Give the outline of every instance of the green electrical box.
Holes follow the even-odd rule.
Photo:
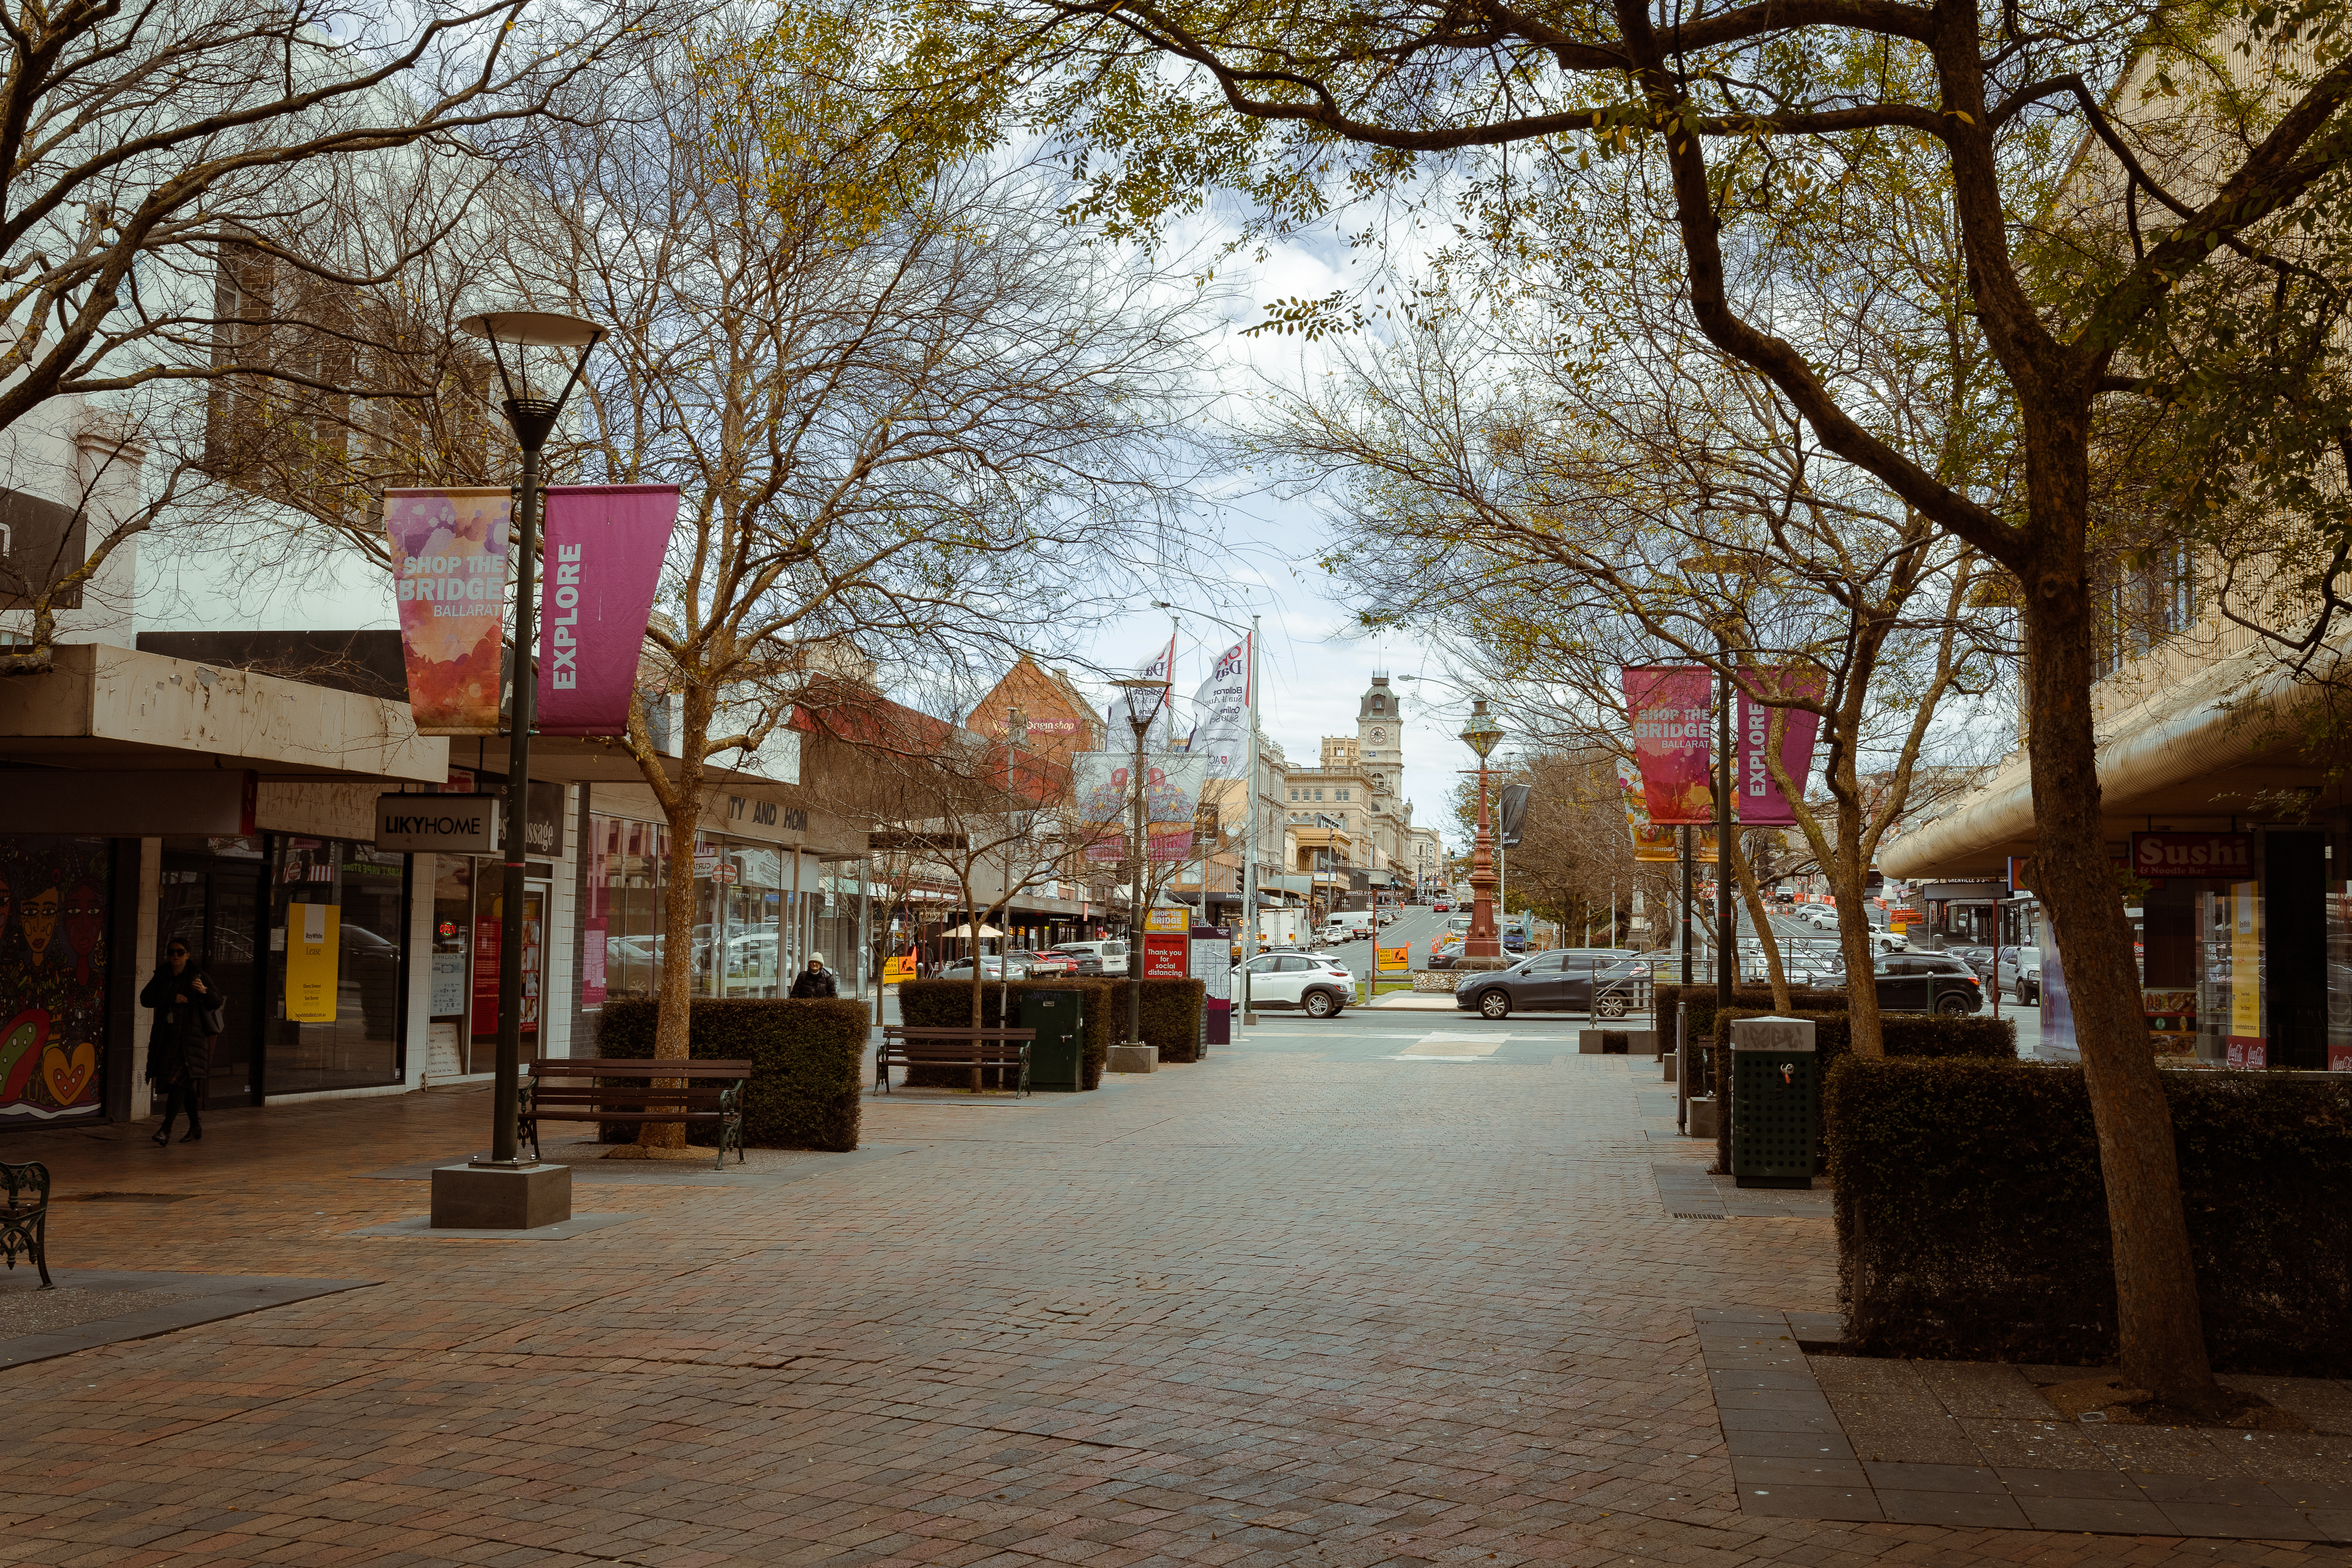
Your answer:
[[[1817,1056],[1811,1020],[1765,1017],[1735,1020],[1730,1027],[1732,1063],[1731,1148],[1733,1176],[1738,1187],[1811,1188],[1816,1160]]]
[[[1083,993],[1074,990],[1033,990],[1021,993],[1017,1026],[1036,1031],[1030,1051],[1029,1086],[1033,1092],[1076,1092],[1083,1089],[1084,1034]]]

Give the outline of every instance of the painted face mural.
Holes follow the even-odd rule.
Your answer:
[[[47,953],[51,944],[61,903],[58,888],[52,886],[26,898],[22,908],[21,922],[24,937],[34,965],[37,967],[47,963]]]
[[[99,888],[89,882],[78,882],[67,894],[64,906],[65,939],[75,959],[77,980],[85,985],[90,981],[92,963],[103,928],[104,901]]]
[[[110,855],[104,840],[44,835],[0,835],[0,1131],[101,1113],[103,1068],[108,1043],[106,916]]]

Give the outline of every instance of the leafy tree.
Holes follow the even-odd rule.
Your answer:
[[[1425,216],[1444,170],[1473,177],[1460,219],[1489,246],[1514,246],[1522,195],[1573,201],[1601,161],[1633,160],[1656,182],[1659,216],[1676,233],[1692,328],[1717,350],[1765,376],[1822,444],[2019,584],[2042,899],[2063,944],[2110,1202],[2123,1366],[2132,1381],[2191,1407],[2226,1406],[2207,1362],[2167,1107],[2146,1044],[2129,936],[2105,865],[2090,693],[2097,651],[2089,487],[2100,399],[2150,396],[2223,429],[2263,433],[2222,448],[2282,476],[2332,454],[2329,400],[2297,400],[2347,350],[2343,332],[2315,328],[2342,297],[2352,224],[2352,63],[2336,0],[2225,0],[2159,10],[2108,0],[1972,5],[1955,0],[1818,0],[1703,6],[1575,3],[1543,11],[1391,0],[1339,9],[1289,0],[923,0],[905,78],[992,112],[1016,99],[1076,151],[1093,210],[1144,230],[1227,189],[1247,196],[1265,228],[1320,221],[1336,205],[1366,197]],[[1950,204],[1944,262],[1967,286],[1969,316],[1919,328],[1980,338],[2014,419],[2020,500],[2003,507],[1968,473],[1937,473],[1874,429],[1875,389],[1846,366],[1810,360],[1734,263],[1759,234],[1780,234],[1861,299],[1874,278],[1801,243],[1816,219],[1843,208],[1843,171],[1863,155],[1892,155]],[[2250,324],[2304,347],[2269,360],[2257,423],[2231,406],[2236,334]],[[1277,321],[1316,330],[1376,304],[1292,301]],[[1578,260],[1604,272],[1627,260],[1603,232]],[[2275,280],[2259,314],[2235,271]]]

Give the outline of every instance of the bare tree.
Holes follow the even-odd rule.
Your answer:
[[[1181,555],[1173,513],[1191,345],[1190,300],[1058,218],[1054,190],[1037,171],[959,163],[876,134],[862,102],[724,20],[690,38],[646,76],[625,117],[551,134],[530,167],[540,184],[567,197],[560,230],[533,239],[526,254],[559,258],[531,290],[539,299],[606,323],[575,460],[607,483],[677,482],[685,497],[650,654],[682,713],[670,764],[656,750],[640,711],[625,741],[673,828],[667,928],[680,946],[692,921],[689,853],[709,762],[727,753],[758,754],[818,670],[873,666],[877,681],[970,686],[970,672],[1078,629],[1109,602],[1128,567]],[[677,965],[664,969],[656,1056],[686,1056],[688,975]],[[941,756],[943,801],[958,764]]]
[[[406,363],[416,349],[361,305],[397,294],[412,268],[470,221],[472,191],[498,176],[498,161],[548,114],[594,115],[598,77],[620,68],[656,0],[575,13],[513,0],[382,9],[276,0],[206,0],[122,6],[97,0],[52,6],[10,0],[0,10],[11,47],[0,82],[0,432],[53,398],[108,398],[227,378],[297,389],[315,401],[387,396],[421,407],[442,389]],[[91,541],[84,576],[36,599],[32,642],[0,659],[0,674],[37,674],[50,664],[55,593],[70,593],[163,508],[150,508]],[[119,412],[162,445],[165,412],[152,400]],[[321,222],[367,212],[406,214],[393,224]],[[163,486],[180,504],[190,487],[169,462]],[[280,287],[260,297],[235,284],[274,274]]]
[[[1337,515],[1339,578],[1368,622],[1409,625],[1433,638],[1543,744],[1627,753],[1622,668],[1663,661],[1696,664],[1772,710],[1767,760],[1814,858],[1836,889],[1845,971],[1858,979],[1873,967],[1864,885],[1880,841],[1916,806],[1913,786],[1948,701],[1990,686],[2005,645],[2002,618],[1979,612],[1982,562],[1868,476],[1826,455],[1769,382],[1727,357],[1693,350],[1659,291],[1633,287],[1603,350],[1562,356],[1533,331],[1559,302],[1496,299],[1479,313],[1438,307],[1381,350],[1341,349],[1344,373],[1320,396],[1290,400],[1259,444],[1288,455],[1349,497]],[[1967,386],[1965,357],[1926,367],[1895,350],[1862,310],[1837,316],[1822,301],[1822,352],[1878,367],[1889,433],[1998,484],[2002,473]],[[1780,769],[1779,741],[1792,712],[1815,716],[1826,813]],[[1881,1040],[1874,987],[1849,987],[1856,1052],[1877,1055]],[[1768,925],[1759,920],[1769,969],[1780,967]]]

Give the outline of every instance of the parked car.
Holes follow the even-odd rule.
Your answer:
[[[1336,958],[1327,955],[1280,952],[1259,956],[1247,965],[1250,1000],[1253,1008],[1297,1008],[1318,1019],[1337,1016],[1353,997],[1354,976]],[[1234,996],[1239,997],[1243,966],[1235,966],[1230,977]]]
[[[1459,933],[1446,933],[1432,940],[1428,967],[1433,969],[1451,969],[1461,952],[1465,937]]]
[[[2010,956],[2003,966],[2004,976],[2013,975],[2012,988],[2021,1005],[2040,1006],[2042,993],[2041,956],[2038,946],[2023,946],[2009,949]]]
[[[1880,1008],[1886,1011],[1926,1012],[1958,1014],[1979,1012],[1983,1006],[1982,985],[1972,969],[1960,959],[1938,953],[1885,953],[1875,957],[1873,973]]]
[[[1056,949],[1049,949],[1041,952],[1015,953],[1013,956],[1025,959],[1031,978],[1042,978],[1077,974],[1080,967],[1078,958],[1075,955]]]
[[[1580,948],[1537,954],[1506,969],[1465,974],[1455,988],[1455,1007],[1494,1019],[1507,1018],[1515,1010],[1574,1009],[1606,1018],[1621,1018],[1639,1002],[1642,984],[1651,978],[1649,963],[1616,949]]]
[[[1016,979],[1024,977],[1019,972],[1007,973],[1008,967],[1003,959],[994,955],[985,955],[976,960],[980,966],[980,978],[985,982],[994,983],[1010,978]],[[973,959],[968,957],[957,960],[942,967],[936,977],[944,980],[960,980],[969,982],[973,978]]]
[[[1128,971],[1128,946],[1123,939],[1108,939],[1056,944],[1051,951],[1067,954],[1078,960],[1076,973],[1083,976],[1121,976]]]

